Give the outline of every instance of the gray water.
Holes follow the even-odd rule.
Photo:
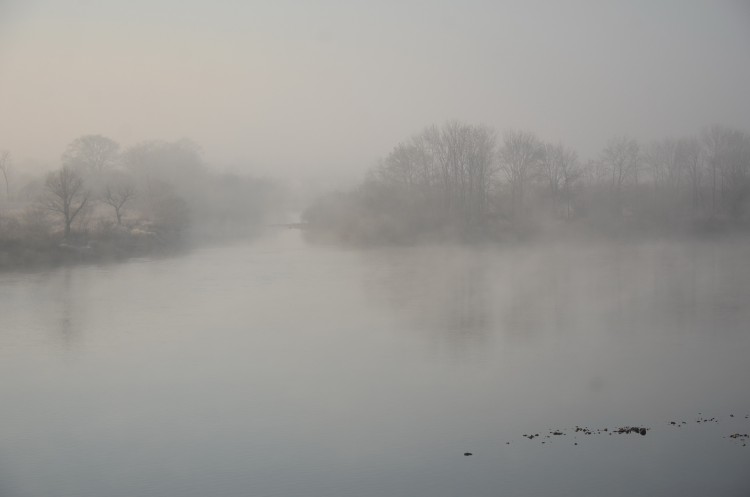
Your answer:
[[[298,231],[277,231],[253,243],[197,250],[183,257],[0,275],[0,493],[3,497],[206,496],[453,496],[750,495],[750,448],[726,436],[750,429],[750,243],[718,241],[460,248],[436,247],[354,250],[306,243]],[[635,424],[651,428],[647,435],[582,435],[571,427],[610,428]],[[566,435],[543,438],[552,429],[566,429]],[[695,422],[715,416],[719,422]],[[687,421],[678,429],[668,422]]]

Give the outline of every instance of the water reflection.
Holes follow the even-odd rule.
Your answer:
[[[482,347],[489,339],[495,324],[492,309],[492,288],[490,284],[488,270],[492,260],[481,250],[470,250],[447,247],[434,247],[421,250],[399,249],[372,251],[364,255],[367,271],[365,282],[366,295],[371,302],[385,306],[395,311],[407,322],[409,327],[424,333],[431,339],[456,349]]]
[[[310,495],[553,495],[711,494],[695,484],[727,485],[722,494],[738,494],[749,454],[721,437],[745,429],[744,418],[685,436],[664,426],[667,420],[698,413],[746,413],[750,304],[749,245],[655,244],[471,248],[441,247],[355,251],[307,246],[286,231],[286,237],[249,246],[219,247],[149,264],[123,264],[111,268],[75,267],[22,278],[0,277],[0,414],[0,496],[53,495],[97,496]],[[526,444],[521,433],[582,423],[615,426],[639,422],[655,428],[646,438],[588,441],[585,446]],[[682,485],[668,493],[655,485],[660,482]],[[7,488],[7,475],[18,488]]]
[[[530,247],[505,247],[462,248],[444,246],[427,248],[372,251],[365,256],[367,268],[366,287],[370,301],[389,307],[408,322],[411,328],[422,331],[429,337],[456,348],[481,347],[498,338],[509,343],[528,343],[543,337],[569,333],[570,328],[580,324],[597,290],[590,294],[585,287],[589,276],[581,272],[581,254],[567,248],[538,250]],[[608,280],[612,275],[600,273],[594,280]]]
[[[63,268],[61,276],[61,280],[57,292],[59,296],[59,332],[62,342],[66,347],[70,347],[75,340],[77,332],[76,313],[73,294],[72,271],[70,268]]]
[[[87,274],[90,268],[74,267],[64,267],[50,272],[38,275],[34,280],[34,291],[37,302],[38,319],[44,320],[40,324],[43,329],[55,331],[51,337],[52,341],[59,343],[66,349],[73,347],[81,340],[82,331],[85,326],[84,319],[87,306],[92,305],[88,298],[88,289],[86,284]]]
[[[572,244],[547,247],[474,248],[440,247],[409,249],[373,250],[363,256],[367,270],[365,286],[369,300],[393,311],[412,328],[448,346],[460,349],[483,346],[496,338],[515,345],[540,340],[575,340],[578,335],[601,336],[622,344],[632,343],[654,333],[687,337],[698,335],[717,322],[723,323],[717,333],[730,334],[739,333],[749,314],[742,304],[750,298],[746,281],[750,280],[748,265],[736,266],[748,249],[732,245],[662,243],[607,244],[580,246]]]

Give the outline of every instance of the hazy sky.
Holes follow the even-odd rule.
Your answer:
[[[0,148],[10,149],[18,161],[33,157],[55,167],[66,144],[81,134],[102,133],[127,146],[145,139],[190,137],[203,147],[208,162],[279,176],[341,173],[356,178],[399,141],[429,125],[453,118],[503,129],[516,127],[534,130],[545,140],[565,142],[586,157],[597,153],[611,136],[625,134],[644,139],[692,132],[715,121],[750,131],[750,2],[713,0],[545,1],[240,1],[138,0],[122,1],[0,0]]]

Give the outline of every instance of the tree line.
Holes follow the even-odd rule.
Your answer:
[[[4,183],[4,201],[0,201],[0,266],[21,263],[26,259],[61,257],[60,246],[102,256],[109,252],[125,255],[156,248],[174,247],[199,237],[227,238],[252,234],[258,229],[278,198],[279,187],[271,181],[246,175],[215,172],[204,162],[199,145],[187,139],[171,142],[154,140],[142,142],[124,149],[113,139],[100,135],[85,135],[73,140],[62,153],[59,167],[42,175],[28,176],[14,169],[11,152],[0,150],[0,169]]]
[[[586,230],[598,233],[669,232],[737,228],[747,228],[750,215],[750,134],[721,125],[709,126],[696,135],[641,143],[629,136],[613,137],[596,157],[583,161],[574,149],[561,144],[542,141],[533,131],[509,130],[500,135],[490,127],[451,121],[439,126],[431,126],[395,146],[388,155],[367,173],[366,179],[354,190],[332,193],[320,198],[302,214],[312,233],[331,235],[353,242],[400,242],[423,238],[494,238],[530,236],[551,231],[562,233]]]

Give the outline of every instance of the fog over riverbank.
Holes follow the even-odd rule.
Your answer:
[[[199,2],[65,2],[12,0],[0,3],[0,155],[5,191],[0,188],[0,236],[9,241],[42,233],[91,234],[102,219],[122,227],[118,203],[133,228],[136,218],[149,225],[138,230],[184,235],[186,225],[192,240],[243,237],[265,223],[296,221],[302,211],[313,236],[353,243],[408,243],[446,239],[477,240],[533,239],[541,234],[576,237],[719,233],[746,229],[750,68],[745,59],[750,40],[750,11],[743,2],[664,1],[657,6],[645,1],[603,5],[577,0],[563,5],[438,1],[426,6],[414,1],[354,5],[337,1],[301,5],[293,1],[203,4]],[[68,167],[85,173],[86,206],[79,212],[50,204],[48,173]],[[88,140],[92,150],[70,149]],[[134,242],[120,232],[121,244]]]
[[[707,235],[747,231],[750,226],[750,134],[718,125],[704,128],[698,135],[675,138],[666,138],[642,144],[628,136],[612,138],[596,158],[583,162],[576,151],[563,145],[541,141],[532,131],[508,130],[500,137],[492,128],[450,121],[440,126],[432,126],[396,145],[357,188],[323,196],[302,214],[312,233],[356,244],[372,244],[451,240],[499,240],[545,238],[612,237],[678,235]]]
[[[631,0],[626,2],[519,0],[253,0],[0,0],[0,497],[332,497],[749,496],[750,492],[750,143],[750,3],[744,0]]]

